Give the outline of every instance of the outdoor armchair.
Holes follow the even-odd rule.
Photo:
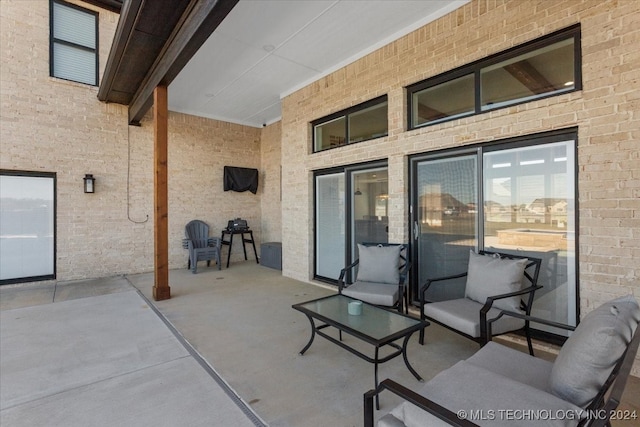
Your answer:
[[[374,422],[373,400],[381,392],[386,389],[406,400],[379,419],[378,427],[457,425],[462,426],[533,426],[544,425],[567,426],[608,426],[612,415],[637,421],[638,414],[633,411],[615,411],[620,402],[637,353],[640,340],[640,309],[636,300],[631,295],[609,301],[587,314],[576,328],[517,313],[501,311],[499,317],[512,316],[555,327],[574,331],[564,344],[553,363],[491,341],[472,356],[441,372],[416,392],[388,379],[382,381],[376,390],[371,390],[364,395],[364,427],[372,427]]]
[[[411,265],[408,257],[406,244],[382,243],[364,243],[358,245],[359,257],[356,261],[341,270],[338,281],[339,293],[374,305],[396,308],[400,312],[408,310],[408,297],[406,289],[406,284]]]
[[[200,220],[192,220],[185,227],[185,239],[183,239],[183,247],[189,250],[188,270],[190,268],[193,274],[197,273],[197,265],[198,261],[207,261],[207,266],[210,265],[211,260],[215,260],[220,271],[221,263],[220,257],[221,249],[221,239],[218,237],[209,237],[209,226],[204,222]]]
[[[420,289],[420,315],[423,320],[428,319],[483,345],[487,342],[486,320],[497,316],[501,310],[515,311],[530,315],[535,291],[541,288],[537,283],[542,261],[541,259],[496,252],[481,251],[477,254],[471,250],[467,272],[452,276],[429,279]],[[426,303],[426,291],[432,286],[447,285],[447,280],[466,277],[465,297],[456,299]],[[493,332],[497,335],[520,330],[525,330],[530,355],[534,355],[529,328],[529,321],[519,318],[502,318],[493,325]],[[424,344],[424,329],[420,334],[420,344]]]

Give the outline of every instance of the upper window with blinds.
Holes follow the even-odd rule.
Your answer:
[[[50,4],[50,76],[96,86],[98,85],[98,13],[58,0],[52,0]]]

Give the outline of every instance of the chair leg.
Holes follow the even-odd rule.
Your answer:
[[[408,314],[408,308],[409,304],[408,297],[408,292],[405,291],[404,300],[405,298],[405,314],[409,315]]]
[[[197,272],[197,258],[194,257],[194,259],[192,259],[190,263],[191,265],[191,270],[192,274],[196,274]]]
[[[527,340],[529,352],[531,356],[534,356],[534,352],[533,348],[532,343],[530,332],[528,325],[525,328],[525,332]]]

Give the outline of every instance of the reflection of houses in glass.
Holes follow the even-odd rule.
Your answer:
[[[549,224],[555,227],[564,228],[567,223],[567,199],[559,199],[549,197],[545,198],[540,198],[533,201],[526,209],[530,212],[534,212],[537,217],[544,219],[540,222],[544,224]],[[528,221],[524,221],[519,219],[518,222],[530,222]]]
[[[422,222],[430,226],[441,226],[443,220],[450,219],[456,219],[469,213],[475,213],[477,208],[475,203],[466,204],[460,201],[448,193],[431,192],[420,196],[420,205]]]
[[[512,222],[534,224],[545,224],[560,228],[566,228],[568,200],[557,198],[539,198],[528,204],[514,205],[508,206],[488,200],[485,204],[485,216],[487,221],[492,222]]]
[[[489,200],[484,203],[484,210],[485,220],[489,222],[512,222],[512,209],[508,206],[503,205],[497,202]]]

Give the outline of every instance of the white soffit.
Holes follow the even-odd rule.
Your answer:
[[[281,118],[280,99],[430,22],[466,4],[470,0],[241,0],[169,86],[169,110],[257,127],[275,122]]]

